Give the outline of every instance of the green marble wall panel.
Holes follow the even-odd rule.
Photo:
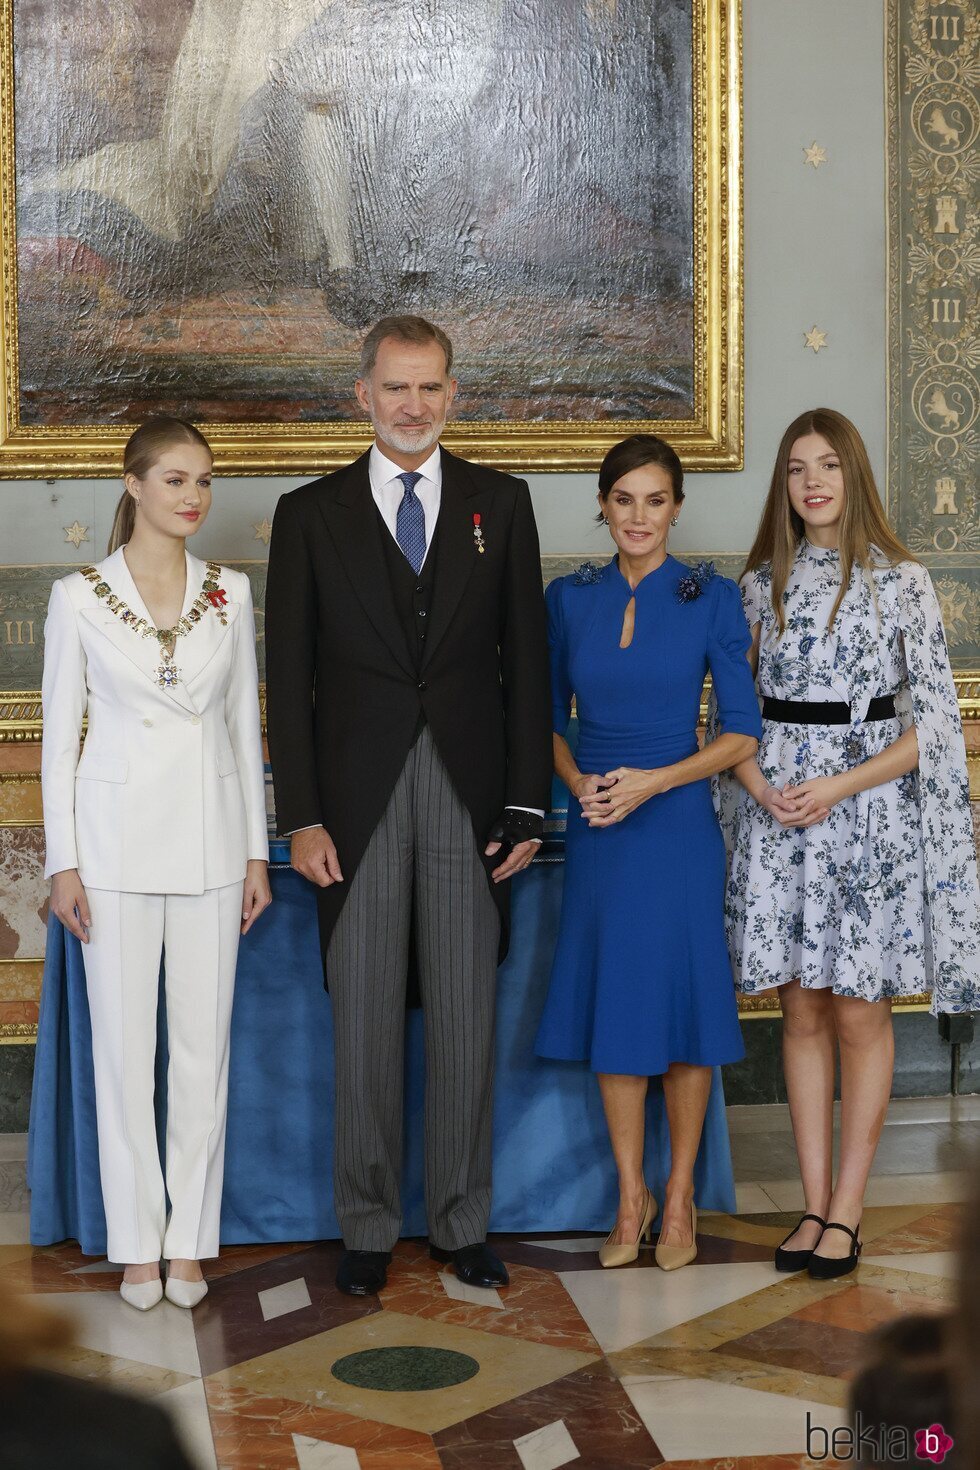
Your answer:
[[[980,1092],[980,1042],[954,1049],[939,1039],[937,1020],[925,1012],[903,1013],[897,1009],[894,1014],[896,1057],[892,1096],[896,1098],[942,1096],[950,1093],[954,1074],[958,1092]],[[747,1055],[742,1062],[724,1069],[725,1099],[729,1105],[786,1102],[781,1059],[781,1023],[778,1018],[760,1019],[742,1022]]]
[[[33,1045],[0,1045],[0,1134],[26,1132],[28,1127],[35,1049]]]
[[[56,564],[0,566],[0,691],[40,690],[43,656],[43,629],[52,582],[78,568],[74,565]],[[267,565],[265,559],[225,562],[229,566],[248,574],[256,612],[257,654],[260,680],[264,678],[264,605]],[[601,563],[607,559],[612,547],[606,537],[593,552],[570,555],[547,555],[542,557],[542,575],[545,582],[574,570],[589,556]],[[742,555],[729,553],[714,557],[716,568],[727,576],[736,576],[742,565]]]
[[[937,1022],[927,1014],[895,1015],[896,1067],[892,1096],[904,1098],[948,1095],[954,1074],[958,1094],[980,1094],[980,1041],[953,1049],[939,1040]],[[745,1023],[746,1058],[742,1063],[724,1069],[725,1094],[728,1105],[786,1102],[780,1059],[780,1020],[762,1019]],[[0,1133],[27,1131],[35,1047],[30,1045],[0,1046]]]
[[[760,1018],[743,1023],[743,1032],[746,1054],[741,1062],[725,1068],[723,1074],[726,1100],[729,1105],[767,1104],[786,1101],[781,1062],[781,1024],[778,1019]]]
[[[74,565],[42,564],[23,566],[0,566],[0,691],[40,690],[43,655],[43,629],[52,582],[78,568]],[[227,564],[249,575],[256,612],[257,651],[260,679],[264,678],[264,602],[266,578],[266,561],[238,561]]]

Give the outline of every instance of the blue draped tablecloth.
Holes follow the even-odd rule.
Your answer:
[[[318,1240],[339,1236],[332,1200],[334,1079],[331,1005],[322,987],[314,890],[286,864],[286,844],[275,843],[271,879],[275,903],[241,944],[232,1025],[228,1128],[221,1227],[223,1244]],[[545,852],[513,885],[513,930],[509,957],[499,971],[494,1132],[494,1201],[490,1229],[502,1232],[606,1231],[616,1214],[616,1178],[596,1079],[585,1063],[545,1062],[533,1056],[533,1042],[545,995],[559,916],[563,868],[559,851]],[[54,918],[50,919],[39,1022],[30,1129],[28,1172],[31,1195],[31,1242],[37,1246],[75,1239],[85,1254],[104,1255],[106,1236],[99,1176],[89,1014],[80,944]],[[404,1235],[425,1234],[422,1158],[423,1047],[420,1012],[408,1012],[403,1197]],[[696,1173],[696,1202],[704,1210],[734,1210],[734,1190],[720,1073],[715,1073]],[[648,1104],[647,1180],[661,1201],[670,1160],[663,1092],[654,1080]],[[166,1032],[162,1005],[156,1089],[160,1137],[165,1119]]]

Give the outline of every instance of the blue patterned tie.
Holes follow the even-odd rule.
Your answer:
[[[405,488],[403,497],[398,508],[396,520],[396,540],[417,576],[421,568],[426,554],[425,518],[422,504],[415,492],[415,486],[422,476],[415,472],[404,472],[398,476]]]

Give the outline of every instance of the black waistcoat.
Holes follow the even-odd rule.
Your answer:
[[[416,574],[378,511],[377,524],[398,617],[405,631],[406,642],[419,672],[426,645],[427,629],[432,600],[438,537],[438,522],[422,569]],[[406,995],[406,1005],[411,1009],[422,1005],[419,976],[417,943],[415,931],[415,905],[413,901]],[[412,743],[417,740],[426,724],[425,712],[420,699],[418,716]]]
[[[388,529],[379,511],[377,516],[378,532],[381,538],[398,616],[405,632],[407,643],[418,669],[420,668],[426,645],[427,628],[432,600],[438,542],[438,521],[424,564],[417,575]]]

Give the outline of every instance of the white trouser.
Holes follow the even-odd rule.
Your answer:
[[[82,945],[91,1018],[101,1181],[107,1223],[109,1259],[125,1264],[150,1263],[161,1259],[202,1259],[217,1256],[226,1122],[230,1025],[244,886],[240,883],[194,895],[162,895],[87,889],[91,913],[90,943]],[[160,961],[163,951],[169,1049],[166,1178],[172,1209],[167,1222],[164,1175],[161,1171],[154,1113],[154,1078]]]

